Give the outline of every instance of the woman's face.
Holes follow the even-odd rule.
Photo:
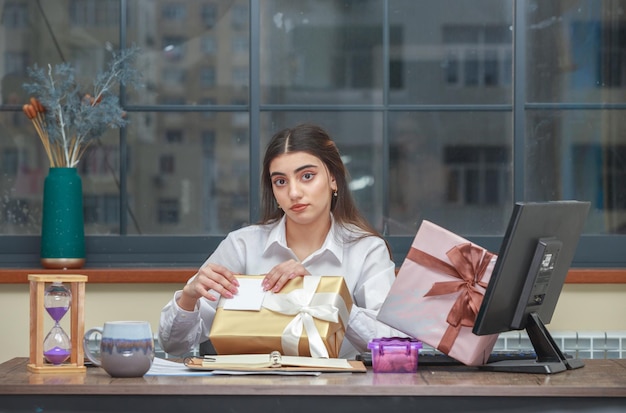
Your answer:
[[[318,158],[305,152],[292,152],[280,155],[272,160],[269,167],[269,171],[274,196],[278,204],[286,214],[288,219],[298,224],[307,225],[315,223],[321,220],[328,220],[331,206],[332,192],[337,189],[335,179],[329,173],[323,162]]]

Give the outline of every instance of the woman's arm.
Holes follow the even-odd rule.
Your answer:
[[[372,245],[366,253],[360,275],[353,292],[354,305],[350,315],[349,323],[346,332],[346,337],[359,353],[367,350],[367,344],[374,338],[400,336],[406,335],[375,319],[395,279],[395,264],[391,259],[384,241],[380,240]]]
[[[158,334],[159,343],[165,352],[175,355],[182,355],[189,352],[198,344],[208,339],[208,333],[215,314],[215,309],[210,302],[204,299],[199,299],[193,311],[188,311],[184,310],[178,306],[177,301],[182,293],[182,291],[177,291],[174,296],[166,306],[162,309],[160,319]]]
[[[207,340],[214,317],[217,300],[221,294],[226,296],[236,294],[237,281],[231,269],[238,270],[241,266],[240,259],[234,239],[229,235],[219,245],[194,276],[190,279],[182,290],[176,291],[173,298],[165,306],[161,312],[158,334],[159,343],[165,352],[177,355],[182,355],[192,350],[196,345]],[[213,264],[218,261],[221,265]]]

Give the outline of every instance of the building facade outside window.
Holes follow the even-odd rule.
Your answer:
[[[28,81],[26,67],[70,62],[77,68],[78,79],[88,85],[107,61],[106,43],[120,49],[136,43],[143,51],[138,63],[146,86],[139,91],[119,90],[130,124],[125,129],[108,131],[89,151],[79,166],[85,198],[85,226],[88,243],[108,246],[107,265],[129,261],[127,245],[139,244],[155,253],[145,260],[152,265],[197,265],[228,232],[259,219],[261,157],[266,143],[275,131],[302,122],[314,122],[326,128],[335,139],[351,175],[350,190],[371,223],[388,238],[400,265],[422,220],[427,219],[497,252],[515,201],[588,200],[593,204],[574,265],[595,267],[624,266],[626,261],[619,252],[626,247],[626,126],[624,119],[626,77],[624,0],[363,0],[303,1],[283,0],[60,0],[53,2],[13,0],[0,2],[0,192],[0,247],[9,267],[38,262],[37,250],[16,250],[15,238],[35,238],[40,234],[42,186],[49,164],[32,125],[20,112],[28,98],[21,85]],[[180,251],[192,261],[160,262],[160,251]],[[88,266],[102,264],[88,250]]]

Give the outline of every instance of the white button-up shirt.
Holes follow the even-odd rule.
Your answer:
[[[395,267],[383,240],[375,236],[359,237],[363,232],[354,232],[336,224],[333,218],[330,230],[322,247],[301,262],[311,275],[343,276],[354,302],[350,315],[346,335],[339,354],[339,358],[353,358],[359,352],[366,351],[368,342],[374,338],[404,335],[376,320],[376,316],[395,278]],[[205,262],[219,264],[238,274],[251,275],[267,274],[274,266],[291,259],[298,260],[293,251],[286,245],[285,216],[279,222],[266,225],[251,225],[232,232],[222,241],[214,252]],[[199,299],[194,311],[190,312],[180,308],[176,301],[183,291],[177,291],[172,299],[162,310],[159,328],[159,342],[166,352],[178,355],[190,351],[192,347],[208,339],[210,329],[215,313],[216,303],[203,298]]]

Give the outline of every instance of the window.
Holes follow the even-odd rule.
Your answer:
[[[510,83],[511,76],[506,74],[511,72],[512,32],[508,26],[470,25],[449,25],[443,27],[443,39],[445,54],[445,59],[442,65],[444,69],[444,78],[448,84],[469,87],[477,87],[481,86],[492,87]]]
[[[166,130],[165,137],[165,141],[168,143],[182,143],[183,141],[183,132],[182,130],[174,129],[168,129],[170,130]]]
[[[215,85],[216,81],[215,76],[216,78],[215,69],[216,68],[210,67],[206,67],[201,69],[200,74],[200,82],[203,87],[211,87]]]
[[[84,194],[83,199],[83,207],[85,224],[87,229],[93,226],[104,226],[114,231],[119,224],[119,196],[115,194],[94,195],[90,194]]]
[[[615,185],[615,183],[622,182],[626,179],[626,163],[624,162],[626,154],[626,145],[620,145],[604,148],[603,153],[604,161],[601,163],[605,165],[605,175],[602,180],[612,184],[606,188],[606,208],[615,211],[626,211],[626,187],[623,185]],[[626,232],[626,225],[622,224],[619,232],[622,233]]]
[[[18,172],[20,163],[19,160],[19,152],[17,148],[5,148],[2,153],[2,167],[1,165],[2,174],[9,176],[16,176]]]
[[[173,155],[169,154],[164,154],[166,155],[161,155],[159,161],[159,168],[160,174],[173,174],[175,171],[175,159]]]
[[[232,43],[232,47],[233,53],[242,54],[246,54],[248,53],[249,45],[248,37],[245,35],[237,35],[233,37]]]
[[[214,130],[209,130],[203,131],[201,136],[202,142],[202,148],[204,153],[211,158],[214,157],[215,151],[215,144],[216,146],[215,138],[216,135]]]
[[[17,29],[27,27],[29,17],[28,12],[27,4],[21,2],[13,1],[9,1],[4,4],[2,12],[2,18],[0,22],[2,26],[8,29]]]
[[[161,224],[177,224],[179,221],[179,201],[176,199],[159,199],[158,204],[158,222]]]
[[[575,86],[582,87],[613,88],[622,88],[626,83],[626,60],[623,55],[622,51],[626,45],[626,23],[617,19],[610,26],[604,25],[600,19],[591,19],[587,20],[576,20],[571,22],[569,31],[573,42],[576,46],[571,48],[571,59],[566,63],[571,64],[574,59],[578,67]]]
[[[181,21],[185,20],[187,17],[187,10],[185,4],[176,4],[172,3],[170,4],[164,4],[162,7],[162,16],[164,20]]]
[[[86,0],[70,0],[70,4],[69,9],[70,13],[71,25],[78,27],[114,27],[119,24],[120,4],[119,0],[102,0],[98,1]]]
[[[109,176],[112,171],[117,171],[120,165],[119,150],[117,146],[113,145],[99,145],[86,148],[83,160],[80,162],[78,167],[81,175],[86,176]]]
[[[201,17],[204,24],[207,28],[212,28],[216,24],[217,18],[217,5],[213,3],[208,4],[203,4],[201,10]]]
[[[491,249],[498,246],[515,200],[586,199],[592,202],[589,223],[580,245],[585,266],[626,266],[626,187],[626,92],[625,24],[619,18],[624,1],[581,2],[516,0],[381,0],[298,2],[283,0],[182,1],[92,0],[39,1],[41,8],[24,1],[4,0],[0,23],[12,41],[0,42],[2,104],[0,122],[5,139],[0,139],[0,214],[1,220],[0,251],[18,236],[36,238],[40,232],[41,188],[47,168],[46,155],[31,123],[19,110],[27,99],[22,88],[28,65],[69,62],[77,66],[87,84],[107,62],[102,46],[138,44],[145,52],[138,63],[146,82],[143,90],[118,89],[130,123],[122,131],[112,130],[90,145],[78,169],[84,184],[86,235],[108,250],[106,266],[132,262],[138,251],[121,245],[150,245],[152,265],[160,265],[173,251],[188,261],[179,265],[198,265],[229,231],[258,220],[259,175],[264,147],[275,131],[304,121],[319,123],[333,134],[351,176],[350,190],[369,221],[387,236],[399,265],[421,220],[430,219]],[[26,242],[20,256],[37,257],[36,242]],[[98,257],[86,257],[91,266],[99,266]]]
[[[248,84],[249,75],[248,74],[248,68],[236,67],[233,70],[233,80],[232,82],[234,86],[239,87],[246,87]]]
[[[5,74],[25,74],[28,60],[28,52],[4,52],[4,68]]]
[[[234,4],[232,8],[233,12],[232,13],[232,27],[237,30],[241,30],[248,26],[248,9],[247,5],[239,4]]]
[[[213,55],[217,53],[217,44],[215,38],[212,36],[207,35],[202,37],[201,42],[201,49],[205,54],[209,55]]]
[[[445,149],[445,163],[448,170],[447,179],[447,202],[462,205],[499,205],[505,203],[511,196],[509,187],[510,177],[508,151],[505,147],[457,146]]]

